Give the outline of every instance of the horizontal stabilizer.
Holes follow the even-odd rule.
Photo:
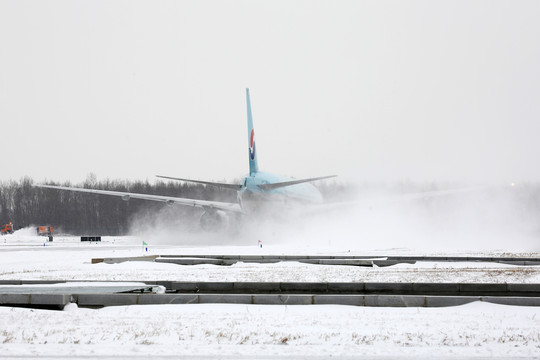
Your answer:
[[[309,182],[326,179],[335,177],[338,175],[332,175],[328,176],[318,177],[313,178],[297,180],[275,183],[258,185],[258,187],[264,190],[271,190],[283,187],[285,187],[302,183]]]
[[[241,190],[242,186],[243,185],[235,184],[221,183],[204,181],[187,179],[156,175],[156,177],[161,178],[182,181],[196,183],[227,189],[238,191]]]

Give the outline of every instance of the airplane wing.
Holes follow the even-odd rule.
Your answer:
[[[242,189],[242,185],[238,184],[219,183],[215,182],[203,181],[199,180],[195,180],[180,178],[157,175],[156,176],[156,177],[166,179],[182,181],[196,183],[223,188],[237,191]]]
[[[242,209],[238,203],[232,203],[212,201],[173,197],[156,195],[142,194],[93,189],[66,187],[62,186],[42,185],[33,185],[37,187],[71,191],[106,195],[119,197],[126,201],[132,198],[136,199],[140,199],[153,201],[164,202],[169,205],[174,205],[176,204],[186,206],[191,206],[206,209],[213,209],[226,211],[228,212],[243,213]]]
[[[264,190],[272,190],[278,188],[294,185],[302,183],[309,182],[326,179],[335,177],[338,175],[329,175],[331,176],[327,176],[296,180],[276,183],[264,184],[258,185],[258,187]]]

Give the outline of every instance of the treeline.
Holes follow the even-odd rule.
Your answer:
[[[13,222],[15,229],[25,228],[31,226],[54,226],[55,233],[113,235],[120,235],[127,234],[133,222],[146,217],[151,220],[151,215],[162,212],[166,204],[159,202],[132,199],[123,202],[119,197],[91,194],[34,187],[34,180],[28,177],[16,181],[0,182],[0,224]],[[98,181],[95,176],[90,175],[85,182],[77,184],[49,182],[45,184],[52,185],[91,188],[114,191],[192,198],[197,199],[227,201],[232,202],[236,201],[236,193],[202,185],[168,181],[158,181],[152,184],[147,181],[112,180],[108,179]],[[187,220],[197,220],[200,213],[190,207],[174,206],[170,210],[173,216]]]
[[[202,210],[184,206],[167,206],[165,203],[133,199],[126,201],[114,196],[91,194],[34,187],[35,181],[28,177],[22,179],[0,182],[0,225],[13,222],[15,229],[37,226],[54,226],[56,234],[62,233],[77,235],[124,235],[150,228],[157,228],[164,224],[186,230],[199,228],[199,218]],[[492,211],[494,206],[505,207],[510,217],[526,220],[540,235],[540,183],[527,183],[511,188],[492,189],[488,187],[483,191],[467,193],[463,195],[419,200],[416,203],[424,207],[427,212],[432,211],[435,204],[439,206],[434,213],[439,215],[443,214],[441,207],[461,209],[463,197],[470,198],[469,204],[482,203],[490,204],[477,212]],[[236,202],[236,192],[198,184],[170,181],[157,181],[153,183],[145,181],[111,180],[97,180],[94,175],[89,175],[85,181],[79,184],[51,182],[43,182],[50,185],[91,188],[105,190],[219,201]],[[350,201],[354,199],[367,206],[370,202],[363,202],[364,195],[383,192],[408,194],[434,190],[467,187],[463,185],[405,182],[390,184],[372,183],[356,184],[344,184],[332,180],[314,183],[328,202]]]

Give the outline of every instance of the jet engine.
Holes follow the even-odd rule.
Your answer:
[[[227,229],[229,225],[229,219],[226,213],[222,211],[216,210],[205,210],[200,217],[200,225],[203,230],[213,232],[221,231]]]

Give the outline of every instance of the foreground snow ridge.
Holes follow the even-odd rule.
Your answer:
[[[439,356],[517,356],[532,357],[540,354],[540,309],[536,307],[518,307],[497,305],[478,302],[462,306],[446,308],[370,308],[330,305],[324,306],[208,305],[160,305],[109,307],[98,310],[80,309],[75,304],[67,305],[64,312],[15,308],[0,308],[0,340],[3,356],[78,356],[91,354],[97,356],[135,355],[236,356],[342,356],[378,355]]]

